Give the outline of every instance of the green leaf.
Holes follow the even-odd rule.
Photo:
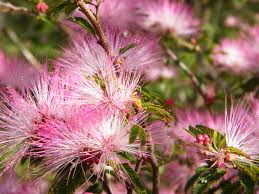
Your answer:
[[[251,163],[247,163],[236,161],[234,160],[233,162],[241,172],[249,176],[250,176],[251,179],[256,182],[257,181],[259,180],[259,168],[254,164],[250,162]]]
[[[147,135],[144,128],[140,127],[138,131],[139,138],[142,146],[144,146],[146,143],[147,139]]]
[[[232,147],[228,147],[227,150],[231,153],[238,155],[243,156],[247,158],[250,158],[249,155],[248,155],[242,151],[238,149],[231,146]]]
[[[252,194],[254,193],[254,189],[255,183],[251,178],[251,177],[243,173],[239,173],[239,176],[241,183],[245,189],[247,194]]]
[[[137,160],[135,156],[127,152],[120,152],[117,154],[128,160],[133,164],[136,164],[137,162]]]
[[[147,192],[145,187],[138,175],[127,163],[123,163],[125,164],[122,164],[122,166],[126,172],[127,172],[129,176],[131,181],[133,184],[135,191],[139,194],[147,194]]]
[[[88,187],[85,191],[86,192],[94,193],[97,194],[101,194],[103,191],[102,185],[98,183],[96,183]]]
[[[142,105],[143,109],[148,111],[148,112],[152,113],[167,122],[171,122],[173,119],[173,118],[172,114],[163,108],[163,107],[150,102],[143,102]]]
[[[240,193],[240,188],[241,186],[240,181],[237,181],[233,183],[228,182],[224,185],[222,187],[222,194],[235,194]]]
[[[139,133],[139,130],[141,127],[137,125],[133,125],[131,129],[130,134],[129,142],[130,144],[134,143]]]
[[[188,191],[194,184],[198,179],[202,173],[207,171],[207,170],[210,168],[206,166],[202,166],[197,168],[195,173],[187,182],[185,186],[185,192],[187,193]]]
[[[74,194],[75,190],[85,182],[86,180],[85,176],[83,171],[86,171],[86,169],[81,169],[84,167],[78,167],[75,172],[73,170],[72,173],[70,175],[69,179],[67,178],[69,175],[70,171],[70,167],[68,167],[63,171],[62,176],[56,178],[56,179],[53,184],[49,190],[49,194],[55,194],[59,193],[66,194]],[[73,174],[74,176],[71,175]]]
[[[122,48],[120,48],[119,53],[121,55],[128,51],[129,50],[136,47],[138,45],[134,43],[132,43]]]
[[[71,4],[71,2],[66,0],[67,1],[64,1],[58,4],[57,6],[50,8],[48,12],[47,11],[47,15],[52,16],[54,16],[58,14],[67,6]]]
[[[86,20],[84,18],[80,17],[74,17],[73,16],[72,21],[78,24],[92,34],[95,34],[95,31],[91,24]]]
[[[78,6],[74,3],[72,3],[68,4],[65,8],[65,13],[66,15],[70,15],[77,7]]]
[[[193,189],[193,193],[196,194],[200,194],[205,192],[211,185],[217,181],[222,177],[224,176],[225,172],[224,170],[215,168],[212,168],[205,172],[201,174],[201,175],[198,179],[197,183],[194,185]]]

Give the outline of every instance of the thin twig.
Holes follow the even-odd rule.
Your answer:
[[[153,178],[152,176],[153,180],[152,178],[153,186],[153,192],[151,193],[155,194],[159,194],[160,183],[160,179],[159,168],[158,162],[154,152],[154,145],[151,145],[151,162],[152,170]]]
[[[108,178],[106,173],[104,173],[104,177],[103,184],[104,189],[107,193],[108,194],[112,194],[111,190],[109,186],[109,183]]]
[[[85,3],[81,0],[74,0],[74,1],[80,9],[81,12],[84,13],[89,20],[93,26],[99,39],[100,43],[109,56],[112,56],[112,54],[110,46],[104,33],[101,26],[99,16],[95,16],[91,10],[85,6]]]
[[[32,11],[25,7],[19,7],[12,4],[8,2],[4,2],[0,1],[0,13],[7,13],[11,12],[12,14],[12,12],[17,13],[24,13],[32,15],[34,15],[34,13]]]
[[[195,74],[181,61],[179,59],[175,54],[174,52],[169,49],[166,50],[166,51],[169,56],[176,64],[177,65],[183,70],[186,75],[190,77],[192,82],[196,89],[200,94],[203,98],[206,103],[206,98],[207,98],[205,93],[202,88],[202,85]]]
[[[8,28],[7,28],[4,30],[13,43],[14,43],[21,52],[27,61],[37,69],[40,69],[41,68],[41,64],[39,62],[29,50],[23,45],[21,41],[17,35],[12,29]]]

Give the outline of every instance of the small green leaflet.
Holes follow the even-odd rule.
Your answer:
[[[72,17],[72,21],[78,24],[82,27],[86,29],[86,30],[92,34],[95,34],[95,31],[91,24],[86,20],[84,18],[80,17]]]
[[[145,187],[138,175],[129,165],[130,164],[125,163],[123,165],[122,163],[122,168],[127,172],[129,176],[131,181],[133,184],[135,191],[139,194],[147,194],[146,188]]]
[[[130,144],[134,143],[137,137],[139,137],[140,142],[143,147],[145,145],[147,140],[147,136],[146,132],[144,128],[138,125],[133,125],[131,129],[130,134],[129,142]]]
[[[129,50],[136,47],[138,45],[134,43],[132,43],[122,48],[120,48],[119,53],[121,55],[128,51]]]

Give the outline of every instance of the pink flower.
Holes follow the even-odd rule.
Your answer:
[[[158,50],[154,40],[149,38],[144,38],[140,35],[124,35],[117,32],[107,31],[107,36],[114,54],[112,57],[108,56],[101,46],[90,37],[88,36],[77,40],[71,48],[65,50],[64,56],[60,58],[58,63],[65,73],[64,81],[72,88],[71,97],[71,103],[75,103],[79,105],[89,105],[93,107],[102,107],[119,109],[124,111],[128,111],[129,105],[138,101],[137,91],[139,87],[144,67],[148,67],[161,61],[161,57],[159,49]],[[130,46],[131,48],[125,49]]]
[[[131,1],[125,0],[103,0],[105,1],[101,1],[99,12],[102,23],[109,26],[119,28],[123,30],[129,30],[133,27],[135,26],[135,21],[137,20],[137,16],[135,12],[135,0],[129,0]],[[91,9],[94,10],[94,8]]]
[[[258,158],[259,143],[258,128],[255,124],[254,120],[252,116],[248,111],[248,109],[243,102],[236,104],[232,103],[229,112],[228,111],[227,106],[225,112],[225,120],[223,130],[216,130],[222,134],[226,140],[226,144],[224,146],[223,144],[219,145],[215,140],[213,136],[210,136],[210,140],[205,145],[204,141],[204,135],[209,138],[208,134],[206,134],[197,135],[196,138],[198,142],[196,144],[197,150],[205,156],[205,160],[210,161],[211,165],[220,168],[233,168],[236,164],[254,165],[258,166],[258,162],[256,161]],[[235,151],[233,153],[232,149],[239,150],[242,154]],[[203,139],[199,139],[201,135],[203,136]]]
[[[91,173],[102,176],[105,169],[108,169],[117,174],[120,179],[124,180],[128,178],[122,166],[121,167],[122,160],[119,154],[125,152],[135,155],[138,153],[139,147],[138,143],[129,144],[129,136],[132,125],[142,123],[143,116],[140,115],[128,120],[122,115],[119,113],[111,113],[101,118],[99,122],[97,122],[90,120],[84,121],[82,126],[78,125],[78,120],[72,120],[69,122],[54,120],[43,126],[39,133],[40,139],[38,146],[42,149],[37,153],[41,156],[45,156],[46,160],[44,161],[42,170],[47,174],[51,172],[60,172],[63,168],[68,167],[71,174],[77,167],[81,169],[81,165],[87,165]]]
[[[258,128],[255,124],[252,116],[248,111],[248,107],[246,107],[244,103],[240,102],[238,104],[234,106],[232,102],[229,112],[226,108],[225,113],[225,123],[224,132],[226,136],[226,142],[228,147],[233,147],[244,152],[252,158],[255,159],[258,157],[259,143],[259,137]]]
[[[0,83],[6,86],[18,87],[20,89],[27,86],[31,80],[33,80],[35,76],[37,76],[40,72],[32,67],[23,60],[15,57],[9,58],[2,52],[0,50]]]
[[[243,74],[248,72],[246,71],[252,71],[254,70],[253,61],[252,62],[253,56],[253,52],[247,41],[240,39],[234,40],[236,39],[223,39],[218,46],[215,47],[214,52],[213,58],[216,64],[225,69],[228,69],[232,71],[237,74]]]
[[[16,165],[24,156],[28,156],[33,144],[37,139],[37,132],[42,124],[47,122],[53,118],[65,118],[69,106],[64,106],[65,97],[62,89],[59,85],[55,76],[51,77],[48,73],[43,74],[34,81],[29,89],[24,89],[21,94],[10,88],[8,88],[2,93],[1,98],[3,102],[0,111],[0,126],[2,130],[0,132],[1,156],[9,154],[4,161],[4,172]]]
[[[145,29],[154,32],[161,33],[169,32],[177,36],[183,37],[197,35],[200,29],[200,20],[194,17],[193,11],[190,7],[183,3],[177,1],[163,0],[157,0],[159,1],[151,0],[144,0],[146,1],[141,1],[137,4],[139,11],[138,13],[142,16],[142,18],[139,25]]]

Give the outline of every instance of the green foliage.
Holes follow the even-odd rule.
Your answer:
[[[251,177],[243,173],[239,173],[239,176],[241,183],[245,189],[246,193],[249,194],[253,194],[255,190],[254,191],[255,184],[253,180],[252,181]]]
[[[129,142],[130,144],[134,143],[137,137],[138,137],[139,131],[139,130],[141,127],[137,125],[133,125],[131,129],[130,134]]]
[[[127,152],[121,152],[117,154],[128,160],[128,162],[129,160],[131,164],[136,164],[137,162],[137,161],[136,157],[131,154]]]
[[[233,162],[242,173],[247,175],[255,182],[259,181],[259,168],[256,166],[257,165],[251,162],[243,162],[235,160]]]
[[[199,177],[196,183],[194,184],[192,192],[194,193],[192,194],[198,194],[205,193],[205,191],[209,188],[217,181],[222,177],[224,176],[225,172],[224,170],[215,168],[212,168],[202,173]]]
[[[84,18],[80,17],[74,17],[73,16],[72,21],[78,24],[92,34],[95,34],[95,31],[91,24],[86,20]]]
[[[164,109],[165,108],[161,106],[153,103],[151,102],[143,102],[142,104],[143,110],[149,111],[148,112],[153,114],[153,116],[156,116],[169,123],[170,122],[173,120],[173,117],[171,113]]]
[[[125,164],[122,164],[122,168],[127,172],[129,176],[131,181],[132,181],[135,191],[139,194],[147,194],[146,188],[145,187],[138,175],[127,163],[123,163]]]
[[[81,167],[77,167],[75,170],[75,172],[70,173],[70,166],[63,170],[63,171],[61,175],[57,177],[49,190],[49,194],[73,194],[77,188],[83,184],[86,180],[85,173],[87,169],[86,168],[82,166],[82,169]]]
[[[125,53],[129,50],[136,47],[138,45],[134,43],[132,43],[124,47],[120,48],[119,53],[121,55]]]
[[[217,131],[208,127],[201,125],[196,125],[195,127],[189,126],[189,129],[186,131],[188,132],[194,137],[195,137],[199,134],[207,134],[210,138],[212,141],[212,146],[215,150],[219,150],[226,147],[226,140],[224,136],[225,135],[223,135]]]

